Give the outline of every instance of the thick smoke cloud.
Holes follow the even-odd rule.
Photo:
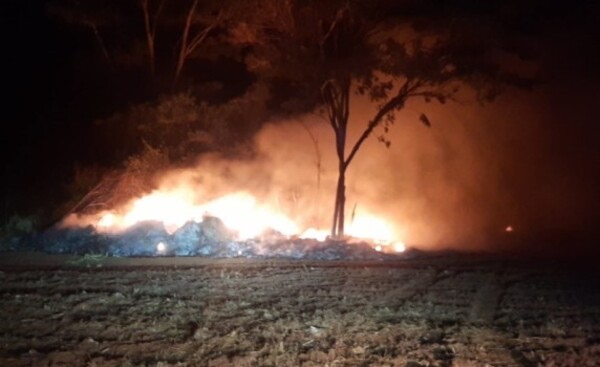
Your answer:
[[[364,145],[349,169],[347,183],[347,217],[349,221],[365,212],[380,216],[391,223],[398,238],[414,246],[430,249],[450,246],[454,248],[473,249],[489,246],[490,236],[501,233],[507,225],[517,226],[510,189],[505,176],[510,168],[511,157],[504,156],[511,149],[512,129],[510,119],[516,115],[530,120],[535,118],[535,113],[524,106],[506,109],[507,101],[502,101],[491,109],[470,104],[442,106],[417,102],[409,104],[399,116],[388,137],[393,142],[389,148],[378,142],[375,135]],[[253,161],[253,171],[262,172],[265,176],[256,175],[272,197],[277,197],[291,216],[301,217],[304,223],[329,229],[337,169],[331,128],[318,116],[310,114],[293,121],[279,122],[267,125],[257,136],[257,147],[260,159]],[[355,141],[373,112],[372,105],[355,95],[352,105],[349,144]],[[427,112],[435,127],[430,129],[420,124],[418,117],[421,111]],[[518,146],[530,141],[523,136],[535,136],[537,132],[520,129]],[[319,152],[321,156],[320,185],[316,184]],[[318,152],[305,127],[309,129],[318,143]]]
[[[588,117],[561,110],[556,90],[548,88],[534,93],[509,89],[494,103],[482,106],[472,102],[440,104],[412,101],[400,113],[388,136],[392,143],[389,148],[377,141],[378,132],[367,141],[348,170],[346,215],[348,222],[367,214],[378,216],[389,222],[397,239],[422,249],[506,250],[515,243],[506,240],[505,228],[512,225],[514,232],[510,235],[529,239],[541,234],[565,231],[583,231],[592,227],[595,220],[591,203],[598,202],[598,175],[588,175],[598,160],[597,149],[590,144]],[[236,191],[248,191],[260,202],[292,218],[302,228],[314,227],[330,229],[337,167],[331,126],[316,114],[308,114],[284,121],[271,121],[256,135],[254,151],[250,158],[228,159],[212,154],[200,157],[195,167],[164,173],[160,189],[187,187],[190,200],[199,204]],[[354,142],[375,110],[367,100],[353,95],[347,151]],[[430,129],[422,125],[417,117],[425,111],[433,125]],[[520,242],[518,246],[528,246],[528,242]]]

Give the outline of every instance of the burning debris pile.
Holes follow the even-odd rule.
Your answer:
[[[371,260],[391,258],[393,256],[384,252],[380,248],[366,242],[323,240],[286,236],[273,230],[251,239],[237,239],[234,232],[228,229],[219,218],[206,216],[201,222],[189,221],[172,233],[168,232],[163,223],[158,221],[143,221],[116,233],[102,232],[92,226],[76,227],[54,228],[23,243],[22,247],[51,253],[70,254],[104,253],[113,256],[196,256],[222,258],[242,257],[249,258],[277,258],[319,260],[353,260],[362,259]]]
[[[390,241],[391,236],[384,223],[373,217],[364,217],[349,229],[349,237],[344,241],[329,239],[326,231],[310,228],[300,232],[301,227],[281,212],[274,209],[272,205],[259,204],[252,194],[241,192],[233,193],[198,204],[187,190],[179,188],[175,190],[158,190],[132,200],[121,208],[90,214],[71,214],[56,226],[41,234],[18,241],[10,247],[16,250],[31,250],[62,254],[105,254],[111,256],[196,256],[222,258],[240,257],[251,258],[276,258],[322,260],[385,259],[404,251],[404,244]],[[369,236],[369,232],[382,235],[378,241]]]
[[[11,245],[11,249],[30,250],[68,254],[106,254],[112,256],[186,256],[309,259],[320,260],[353,259],[384,259],[404,251],[404,244],[397,240],[402,233],[384,218],[376,216],[367,203],[361,205],[358,210],[355,205],[346,227],[344,240],[330,239],[327,231],[322,229],[325,222],[322,218],[322,198],[331,194],[312,184],[310,175],[292,175],[288,172],[289,160],[283,158],[278,165],[268,158],[266,163],[256,160],[236,160],[207,155],[193,168],[176,168],[157,170],[154,181],[144,176],[133,182],[128,175],[110,175],[95,188],[57,225],[43,233]]]
[[[67,254],[105,254],[111,256],[196,256],[222,258],[240,257],[251,258],[276,258],[320,260],[383,259],[404,251],[404,245],[397,240],[390,224],[364,210],[352,216],[344,240],[329,239],[327,231],[317,228],[314,211],[309,200],[302,202],[296,196],[291,205],[282,199],[282,190],[269,192],[247,189],[248,175],[243,175],[232,185],[230,175],[220,173],[219,169],[208,170],[184,170],[167,172],[155,190],[139,195],[134,195],[128,200],[114,200],[109,193],[123,190],[99,190],[108,193],[108,199],[101,195],[102,206],[94,205],[94,198],[80,210],[69,214],[56,226],[39,235],[21,242],[20,249]],[[199,178],[198,172],[205,172]]]

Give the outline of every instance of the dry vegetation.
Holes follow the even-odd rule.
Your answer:
[[[597,278],[564,268],[560,270],[472,259],[417,259],[391,263],[316,263],[256,260],[188,260],[178,263],[168,259],[142,259],[110,264],[110,259],[90,258],[53,268],[32,268],[5,266],[0,276],[0,366],[420,366],[597,366],[600,361],[600,297]]]

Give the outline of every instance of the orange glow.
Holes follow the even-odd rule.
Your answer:
[[[325,230],[320,230],[313,228],[309,228],[300,235],[299,237],[303,239],[314,239],[320,241],[325,241],[329,235],[329,232]]]
[[[98,226],[102,228],[103,227],[105,228],[113,226],[115,223],[115,217],[112,213],[108,213],[104,215],[103,215],[99,221],[98,222]]]
[[[255,198],[249,194],[245,193],[237,193],[225,196],[208,203],[203,207],[205,212],[210,215],[220,218],[227,227],[237,232],[241,239],[253,238],[257,236],[268,229],[273,229],[287,236],[290,236],[299,232],[298,228],[289,218],[266,207],[257,204]]]
[[[198,215],[189,200],[189,195],[184,189],[172,192],[163,192],[157,191],[136,200],[132,204],[130,209],[122,218],[122,223],[127,227],[142,221],[154,220],[163,222],[168,232],[172,232],[183,225],[186,221],[197,219]]]
[[[156,247],[157,251],[159,254],[163,254],[165,253],[167,249],[167,245],[163,242],[159,242]]]
[[[254,196],[246,192],[237,192],[216,198],[201,204],[195,204],[191,189],[179,188],[170,190],[158,190],[132,201],[119,210],[101,213],[94,221],[96,228],[102,232],[118,232],[143,221],[158,221],[163,223],[167,232],[172,233],[189,221],[201,222],[204,216],[213,216],[219,218],[236,236],[240,240],[255,238],[269,229],[274,230],[285,236],[292,236],[296,235],[300,238],[324,241],[329,237],[329,231],[315,228],[304,229],[272,206],[259,204]],[[406,249],[402,242],[394,242],[396,237],[390,224],[383,219],[368,213],[358,213],[347,229],[346,234],[351,237],[371,243],[375,250],[387,252],[402,252]],[[88,224],[84,218],[77,220],[70,218],[65,225]],[[159,242],[156,249],[160,253],[166,251],[167,245]]]
[[[201,222],[203,217],[207,215],[217,217],[231,230],[237,233],[238,239],[247,239],[256,237],[266,230],[271,229],[275,230],[286,236],[290,236],[299,232],[298,228],[293,221],[285,216],[257,203],[252,195],[241,192],[230,194],[213,200],[203,204],[194,204],[190,191],[183,189],[169,191],[155,191],[147,195],[132,201],[122,215],[112,212],[104,214],[100,219],[97,226],[99,230],[110,232],[119,231],[143,221],[161,221],[168,232],[172,233],[187,222],[192,221]]]
[[[389,243],[394,240],[394,234],[390,225],[384,220],[367,213],[368,214],[357,215],[345,233],[353,237],[365,239],[371,239],[381,244],[385,243]]]
[[[248,192],[239,190],[223,195],[204,199],[199,189],[190,184],[179,183],[153,191],[148,194],[132,200],[119,208],[84,217],[70,216],[63,221],[64,226],[78,226],[94,225],[99,232],[110,233],[118,233],[140,222],[149,221],[161,222],[170,235],[189,221],[202,222],[206,216],[218,217],[238,241],[256,238],[269,231],[273,230],[287,237],[297,236],[302,239],[327,240],[330,231],[313,227],[305,228],[302,215],[298,218],[286,215],[285,207],[277,197],[267,196],[264,201],[259,201],[257,197]],[[351,223],[346,226],[346,236],[370,244],[375,250],[390,253],[404,252],[404,245],[400,242],[396,242],[398,238],[391,223],[364,210],[355,213]],[[156,252],[167,253],[168,243],[156,243]],[[304,207],[299,207],[298,213],[305,214]]]
[[[401,253],[405,251],[406,249],[406,247],[404,243],[400,242],[395,242],[393,246],[394,252],[399,253]]]

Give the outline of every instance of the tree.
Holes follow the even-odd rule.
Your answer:
[[[152,78],[155,78],[156,66],[156,35],[158,22],[165,4],[165,0],[160,0],[155,8],[151,9],[152,4],[151,4],[150,0],[139,0],[143,15],[144,21],[144,29],[146,37],[146,42],[148,51],[149,67]]]
[[[70,24],[88,29],[92,34],[106,62],[111,69],[115,67],[115,61],[109,50],[106,40],[102,33],[102,29],[113,27],[118,20],[119,16],[118,12],[112,7],[101,1],[94,0],[92,1],[86,1],[82,3],[76,0],[64,0],[60,1],[50,1],[47,5],[47,10],[49,14],[68,24]]]
[[[486,26],[474,34],[471,17],[455,18],[431,22],[420,16],[409,18],[402,15],[402,8],[390,1],[371,2],[367,1],[281,1],[271,0],[263,2],[263,7],[276,10],[272,12],[260,10],[239,26],[245,29],[243,40],[253,45],[254,52],[249,60],[249,67],[271,80],[287,79],[292,87],[314,97],[325,108],[326,118],[334,132],[338,171],[331,235],[335,238],[344,237],[346,172],[365,141],[380,129],[378,140],[388,146],[392,143],[385,136],[396,120],[396,113],[404,108],[410,99],[416,98],[443,103],[455,96],[461,86],[471,86],[481,102],[493,100],[505,84],[528,86],[529,79],[503,70],[501,58],[495,57],[493,51],[501,49],[502,40],[497,30],[502,27]],[[352,91],[367,96],[377,106],[375,114],[366,123],[364,129],[355,142],[348,147],[347,137]],[[420,122],[430,127],[429,117],[421,113]]]
[[[224,7],[221,6],[217,9],[213,9],[209,12],[199,13],[198,8],[199,0],[194,0],[187,12],[183,29],[174,75],[173,84],[177,83],[186,62],[193,54],[197,49],[207,38],[211,31],[221,24],[224,17]],[[216,11],[216,16],[212,13]]]
[[[206,1],[192,0],[188,7],[179,2],[171,2],[168,11],[163,14],[167,1],[163,0],[154,1],[148,0],[138,0],[141,8],[144,21],[144,30],[150,70],[153,77],[155,77],[157,52],[156,46],[157,30],[160,20],[166,25],[166,32],[179,33],[179,39],[173,52],[176,56],[173,68],[172,85],[176,86],[180,79],[185,65],[193,57],[200,47],[218,27],[225,25],[226,15],[232,12],[236,3],[220,1]]]
[[[179,84],[185,67],[193,58],[201,58],[199,54],[200,47],[219,34],[220,28],[227,26],[227,18],[245,4],[240,1],[197,0],[179,1],[155,0],[132,0],[128,1],[112,0],[50,0],[47,5],[47,12],[62,22],[89,29],[110,69],[129,72],[132,65],[147,67],[154,83],[156,79],[164,80],[171,89]]]

